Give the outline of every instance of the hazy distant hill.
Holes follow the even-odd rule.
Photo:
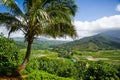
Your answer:
[[[120,49],[120,30],[111,30],[109,31],[108,31],[98,34],[94,36],[88,37],[83,38],[79,40],[77,40],[70,42],[60,45],[58,46],[60,47],[69,48],[69,49],[84,50],[90,50],[105,49]]]
[[[106,37],[106,36],[115,38],[119,38],[120,40],[120,29],[116,30],[111,30],[103,32],[97,35],[100,35]]]
[[[65,43],[69,41],[63,41],[53,40],[49,40],[46,38],[38,38],[36,39],[35,39],[32,45],[32,49],[47,49],[53,46],[59,45]],[[16,37],[12,39],[16,40],[15,41],[18,47],[22,49],[27,47],[27,44],[28,43],[24,42],[24,38],[22,37]]]
[[[13,39],[16,41],[24,41],[24,37],[14,37]],[[46,38],[41,38],[43,37],[39,38],[38,38],[33,41],[37,41],[35,40],[39,41],[37,40],[42,41],[48,41],[48,39]]]

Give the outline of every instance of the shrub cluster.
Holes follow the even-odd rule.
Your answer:
[[[35,61],[31,60],[35,63],[29,63],[27,66],[26,70],[29,72],[34,72],[32,71],[37,69],[40,70],[47,71],[48,73],[55,74],[62,77],[75,77],[76,75],[76,71],[77,73],[76,67],[75,67],[73,62],[68,62],[63,59],[50,59],[46,57],[43,57],[39,58],[33,60]]]
[[[61,77],[70,78],[74,78],[76,80],[112,80],[116,79],[114,80],[119,80],[119,70],[118,72],[119,67],[118,69],[113,66],[113,65],[106,63],[102,61],[91,62],[79,61],[75,62],[69,61],[62,59],[52,59],[45,57],[41,57],[39,58],[32,60],[34,59],[30,59],[33,61],[29,61],[31,62],[27,65],[26,71],[33,74],[33,76],[36,75],[37,77],[36,72],[34,73],[32,72],[36,71],[40,71],[40,70],[48,72],[48,73],[56,75]],[[41,75],[43,73],[37,72],[41,74],[39,75],[41,76],[38,76],[39,78],[42,77]],[[50,76],[49,76],[50,78],[52,77]],[[55,80],[57,79],[52,79]]]
[[[35,71],[29,74],[27,78],[23,79],[24,80],[76,80],[72,78],[67,78],[59,77],[55,75],[51,74],[48,73],[43,71],[35,70]]]
[[[2,36],[0,36],[0,76],[10,75],[11,73],[9,72],[12,72],[18,65],[19,55],[18,57],[19,50],[12,39],[9,39]]]

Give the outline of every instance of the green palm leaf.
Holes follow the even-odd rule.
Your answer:
[[[18,19],[14,16],[8,13],[0,13],[0,24],[2,24],[9,30],[9,34],[18,30],[23,27],[20,26],[22,25],[20,20]]]
[[[18,16],[23,16],[23,13],[17,5],[14,0],[1,0],[1,4],[2,3],[11,11],[9,12],[13,12],[11,13]]]

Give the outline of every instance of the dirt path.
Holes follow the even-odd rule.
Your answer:
[[[36,57],[42,57],[47,55],[43,54],[40,54],[38,55],[32,55]]]
[[[87,60],[94,61],[105,60],[109,60],[109,58],[94,58],[91,56],[86,57]]]

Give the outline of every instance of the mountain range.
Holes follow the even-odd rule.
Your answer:
[[[58,46],[57,47],[65,48],[69,49],[82,50],[96,50],[100,49],[98,50],[103,49],[120,49],[120,30],[119,29],[117,30],[111,30],[103,32],[99,34],[93,36],[87,37],[77,40],[63,44],[61,44]]]

